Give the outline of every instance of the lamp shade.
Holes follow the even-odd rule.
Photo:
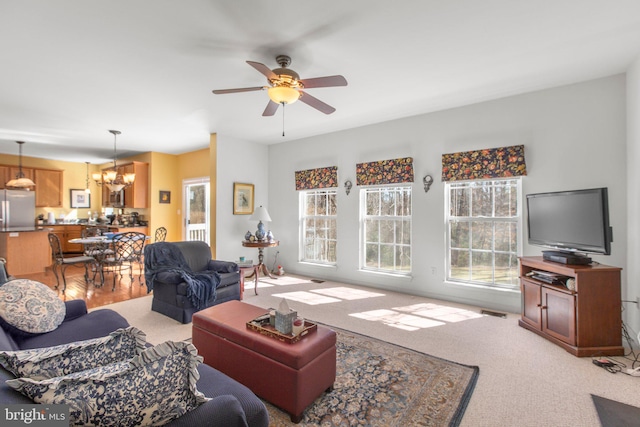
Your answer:
[[[35,186],[35,184],[31,179],[24,177],[19,178],[13,179],[6,183],[6,187],[19,188],[25,188]]]
[[[22,170],[22,146],[24,143],[24,141],[16,141],[19,147],[19,171],[15,178],[11,180],[5,184],[6,187],[17,188],[26,188],[30,187],[35,186],[35,183],[30,179],[25,176]]]
[[[259,221],[269,222],[272,221],[270,216],[267,210],[262,206],[257,207],[254,212],[250,218],[250,220]]]
[[[271,100],[276,103],[281,104],[291,104],[295,102],[299,99],[301,95],[299,91],[293,88],[285,86],[276,86],[268,89],[268,95]]]

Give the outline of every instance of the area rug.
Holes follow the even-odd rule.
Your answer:
[[[355,333],[331,327],[337,334],[337,374],[333,391],[322,395],[306,409],[299,426],[440,426],[455,426],[459,425],[476,383],[479,372],[479,367],[459,364]],[[290,420],[289,415],[265,401],[271,418],[270,426],[287,426],[294,425]]]

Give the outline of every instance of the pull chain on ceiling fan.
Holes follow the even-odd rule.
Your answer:
[[[328,87],[347,86],[347,81],[343,76],[338,75],[306,79],[300,79],[298,73],[288,68],[292,59],[286,55],[280,55],[275,58],[280,67],[272,70],[262,63],[251,61],[245,61],[251,66],[264,75],[267,79],[269,86],[262,86],[231,89],[213,90],[213,94],[225,94],[263,90],[267,90],[270,100],[262,115],[267,116],[273,116],[280,105],[291,104],[298,100],[326,114],[334,113],[335,108],[308,94],[304,89]]]

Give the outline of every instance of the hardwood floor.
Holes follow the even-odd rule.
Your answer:
[[[148,295],[146,284],[141,286],[138,277],[139,266],[134,265],[134,281],[131,283],[128,272],[124,272],[123,279],[117,274],[116,281],[116,289],[112,291],[113,276],[111,272],[105,273],[105,281],[104,286],[99,287],[99,274],[96,274],[96,279],[97,285],[92,283],[86,284],[84,278],[84,267],[69,266],[65,272],[67,287],[64,295],[62,292],[62,277],[60,277],[60,288],[56,290],[56,278],[49,267],[44,273],[25,275],[16,275],[15,278],[24,278],[37,281],[47,285],[57,292],[62,300],[84,299],[89,309],[117,302],[145,296]],[[144,271],[142,271],[142,281],[144,284]],[[10,266],[8,266],[9,273],[11,273]]]

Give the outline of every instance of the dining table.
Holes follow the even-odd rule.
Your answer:
[[[81,244],[85,247],[85,255],[95,257],[97,268],[94,272],[94,284],[95,282],[95,274],[100,273],[100,286],[104,286],[104,272],[105,266],[114,265],[115,263],[115,254],[116,250],[113,246],[115,236],[121,233],[114,233],[113,235],[105,236],[93,236],[70,239],[68,243]],[[150,236],[145,235],[145,242],[150,240]],[[115,278],[114,280],[114,289],[115,287]]]

